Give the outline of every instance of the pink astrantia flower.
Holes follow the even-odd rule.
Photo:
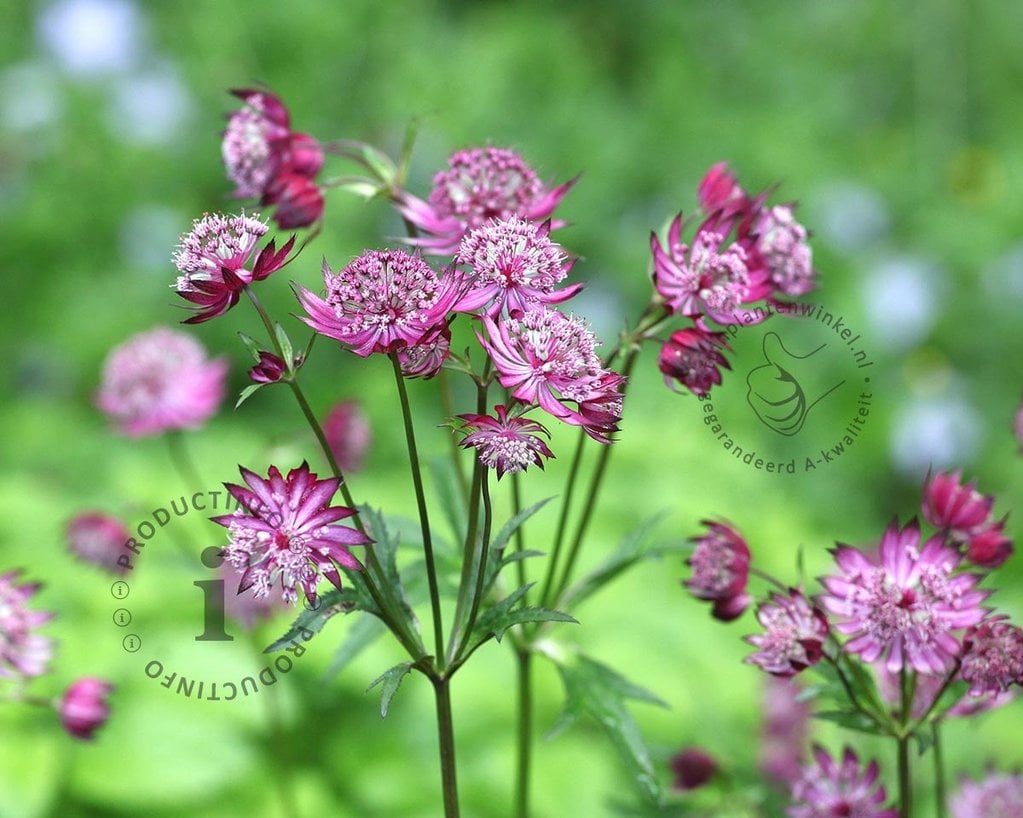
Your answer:
[[[1023,684],[1023,630],[1009,623],[1007,617],[1001,616],[986,620],[970,628],[963,639],[963,651],[959,673],[962,679],[970,684],[969,693],[973,696],[1004,693],[1012,684]]]
[[[460,277],[449,271],[442,279],[419,257],[400,250],[367,251],[337,273],[333,274],[324,260],[323,271],[327,292],[325,301],[304,288],[296,289],[299,299],[308,316],[301,319],[318,332],[342,342],[362,357],[375,353],[389,353],[408,346],[415,346],[444,323],[445,316],[462,292],[464,284]]]
[[[949,807],[952,818],[1023,818],[1023,774],[992,772],[979,781],[967,779],[962,781],[958,790],[950,796]]]
[[[403,375],[408,378],[419,378],[430,379],[438,373],[449,356],[451,335],[448,325],[443,324],[426,335],[416,345],[400,348],[397,353],[399,365]]]
[[[980,576],[967,573],[954,574],[960,563],[959,553],[935,536],[921,546],[919,525],[915,519],[900,529],[894,520],[884,532],[876,561],[850,546],[840,545],[832,552],[842,574],[821,578],[827,593],[821,597],[822,606],[838,618],[836,630],[851,637],[843,648],[870,663],[885,658],[888,671],[895,672],[906,666],[922,673],[940,674],[946,671],[960,652],[960,644],[953,631],[970,627],[981,621],[987,612],[980,605],[989,593],[975,588]]]
[[[101,387],[97,396],[97,405],[111,420],[119,432],[131,437],[154,435],[165,431],[198,427],[215,414],[225,394],[225,378],[229,366],[224,359],[208,360],[201,344],[189,335],[163,326],[133,336],[111,351],[104,364]]]
[[[807,241],[808,235],[806,228],[795,219],[792,205],[779,205],[761,210],[755,220],[753,251],[750,266],[762,266],[767,270],[770,281],[778,292],[791,296],[803,295],[814,289],[816,276],[812,262],[812,251]]]
[[[182,236],[173,260],[180,274],[174,286],[178,294],[194,306],[194,314],[183,323],[200,323],[222,315],[236,305],[245,285],[264,279],[284,266],[294,243],[294,236],[278,251],[273,239],[262,249],[250,271],[248,266],[259,240],[269,229],[257,216],[213,214],[206,214],[194,221],[192,230]]]
[[[887,798],[886,790],[878,783],[879,769],[875,760],[862,769],[856,754],[846,746],[840,764],[820,746],[814,746],[813,751],[815,762],[806,766],[792,788],[792,803],[787,810],[789,818],[835,818],[839,816],[853,816],[857,818],[899,818],[896,810],[882,806]]]
[[[37,583],[16,584],[21,571],[16,570],[0,574],[0,679],[21,679],[39,676],[45,673],[53,653],[53,642],[35,631],[53,618],[53,613],[33,611],[26,606],[28,602],[41,586]]]
[[[62,726],[71,736],[83,740],[92,740],[96,730],[106,723],[110,715],[109,696],[115,688],[112,684],[101,679],[89,677],[85,677],[77,680],[69,686],[59,703],[58,710]]]
[[[546,188],[534,172],[516,152],[505,148],[487,147],[458,151],[450,157],[447,170],[436,173],[428,201],[424,201],[406,192],[399,193],[397,208],[405,219],[428,236],[410,240],[426,252],[439,255],[454,255],[464,234],[494,219],[505,219],[515,216],[532,221],[547,220],[573,184],[574,180],[553,189]],[[551,226],[560,227],[561,223],[556,222]]]
[[[461,242],[455,263],[469,266],[473,274],[473,283],[468,291],[452,309],[462,312],[472,312],[485,307],[485,313],[493,317],[503,310],[513,317],[517,317],[538,303],[553,304],[562,303],[579,292],[581,283],[555,291],[556,285],[564,279],[572,265],[562,248],[549,239],[550,221],[541,225],[513,216],[500,221],[492,221],[467,233]]]
[[[673,788],[680,791],[690,791],[703,786],[711,780],[718,771],[719,767],[715,759],[699,747],[692,747],[681,750],[670,759],[669,764],[673,774]]]
[[[697,396],[706,395],[714,385],[719,385],[722,381],[721,367],[730,369],[730,365],[720,350],[728,348],[724,333],[706,331],[696,327],[677,330],[662,347],[658,361],[658,367],[665,377],[665,384],[671,388],[676,381]]]
[[[265,384],[278,382],[287,371],[287,365],[283,359],[276,355],[262,349],[259,353],[259,360],[248,372],[249,377],[254,383]]]
[[[792,588],[787,595],[772,593],[770,600],[757,607],[757,619],[765,629],[764,633],[745,637],[746,641],[758,648],[756,652],[746,657],[745,661],[758,666],[766,672],[783,677],[792,676],[820,661],[823,655],[823,645],[829,633],[828,623],[823,613],[808,602],[801,592]]]
[[[359,570],[360,564],[347,548],[353,545],[366,545],[372,541],[360,531],[336,523],[357,513],[353,508],[329,505],[341,481],[335,478],[320,480],[305,463],[284,477],[276,466],[271,466],[266,479],[240,466],[241,475],[249,488],[225,482],[225,487],[241,506],[233,513],[210,518],[229,530],[230,543],[223,551],[228,563],[243,571],[239,591],[251,588],[257,597],[268,596],[278,583],[285,602],[294,603],[299,587],[311,604],[316,602],[316,586],[321,574],[340,590],[341,584],[338,566],[351,570]]]
[[[487,336],[478,338],[492,359],[500,382],[515,398],[529,405],[537,405],[553,416],[569,424],[580,426],[594,439],[607,443],[616,430],[621,411],[620,388],[625,379],[604,369],[596,352],[599,342],[582,321],[541,305],[527,312],[518,319],[506,319],[496,323],[488,317],[482,318]],[[569,403],[577,403],[577,409],[570,408]]]
[[[497,472],[498,480],[506,473],[515,473],[523,471],[531,464],[544,468],[543,458],[555,457],[542,437],[550,438],[549,431],[538,422],[522,417],[509,417],[507,407],[498,404],[495,408],[495,417],[477,414],[462,414],[458,416],[465,424],[464,430],[469,432],[460,444],[465,448],[476,448],[481,463]]]
[[[346,400],[340,402],[331,408],[323,423],[323,430],[329,446],[341,470],[348,473],[360,470],[372,441],[372,432],[370,423],[357,400]]]
[[[738,183],[736,177],[724,161],[711,166],[699,184],[697,194],[699,206],[706,214],[721,213],[728,218],[745,211],[749,206],[749,199],[746,193]]]
[[[656,233],[651,233],[651,249],[654,261],[654,282],[657,290],[674,313],[694,318],[708,317],[720,324],[755,323],[767,317],[765,310],[746,310],[742,305],[765,298],[771,293],[772,287],[765,271],[753,272],[747,267],[747,253],[739,243],[724,245],[726,234],[705,228],[698,229],[691,246],[680,241],[683,221],[680,213],[670,224],[666,246],[662,245]]]
[[[988,523],[995,497],[981,495],[976,489],[976,480],[963,485],[961,471],[929,475],[923,487],[922,514],[935,528],[947,530],[957,540],[964,541]]]
[[[723,621],[730,621],[741,615],[752,601],[746,591],[750,560],[750,551],[744,539],[729,524],[705,520],[701,522],[708,527],[707,533],[692,539],[696,544],[694,551],[687,561],[692,570],[692,577],[684,583],[693,595],[700,599],[713,602],[712,616]]]
[[[124,545],[132,536],[122,521],[112,515],[99,511],[80,513],[71,519],[66,528],[66,537],[69,549],[81,559],[98,566],[114,574],[124,574],[128,568],[116,560],[124,554]]]
[[[791,785],[799,776],[804,762],[811,710],[809,702],[800,699],[801,687],[795,679],[776,676],[766,676],[762,708],[763,714],[762,735],[758,755],[758,766],[763,773],[775,782]]]
[[[236,185],[235,196],[239,198],[260,198],[275,178],[284,170],[312,178],[320,171],[324,160],[322,148],[316,140],[308,134],[291,132],[289,113],[279,98],[271,93],[250,89],[235,89],[230,92],[244,102],[243,108],[230,115],[222,144],[222,155],[228,176]]]

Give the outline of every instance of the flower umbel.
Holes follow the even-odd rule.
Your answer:
[[[228,363],[222,359],[209,360],[202,345],[186,333],[161,327],[133,336],[110,352],[104,365],[101,387],[97,396],[97,405],[111,420],[119,432],[131,437],[154,435],[165,431],[198,427],[215,414],[224,396]]]
[[[823,613],[809,602],[800,591],[793,589],[786,595],[773,593],[769,601],[760,605],[757,610],[757,619],[764,628],[766,633],[746,637],[746,641],[758,648],[756,652],[747,657],[745,661],[758,666],[767,672],[779,676],[791,676],[820,661],[823,655],[823,645],[829,633],[828,623]]]
[[[806,766],[792,788],[792,802],[787,811],[789,818],[835,818],[840,815],[855,818],[898,818],[897,810],[882,807],[887,797],[885,789],[878,783],[879,769],[874,760],[863,770],[854,751],[846,746],[840,764],[820,746],[814,746],[813,751],[815,763]]]
[[[513,216],[504,220],[491,222],[471,231],[462,239],[455,263],[469,266],[474,274],[470,289],[452,309],[456,311],[469,312],[485,308],[486,315],[495,316],[503,310],[513,317],[517,317],[538,303],[554,304],[563,302],[578,293],[582,285],[578,283],[556,292],[555,286],[565,278],[572,265],[561,247],[549,240],[550,221],[541,225]]]
[[[992,772],[979,781],[964,780],[957,791],[950,796],[949,805],[952,818],[1023,818],[1023,774]]]
[[[224,550],[225,560],[243,572],[239,592],[252,588],[257,597],[268,596],[274,584],[279,584],[283,598],[290,603],[297,599],[297,589],[301,589],[311,604],[316,602],[316,587],[321,574],[340,590],[341,582],[338,567],[356,571],[361,565],[348,549],[349,546],[370,544],[370,538],[361,532],[335,523],[356,514],[355,510],[345,506],[331,506],[330,502],[341,483],[337,478],[319,479],[304,463],[284,477],[276,466],[271,466],[266,479],[240,466],[241,475],[249,488],[225,482],[225,487],[241,506],[233,513],[210,518],[229,530],[230,543]]]
[[[687,563],[692,569],[692,577],[684,584],[696,598],[713,602],[712,616],[723,621],[731,621],[741,615],[752,601],[746,591],[750,559],[750,551],[744,539],[729,524],[704,520],[708,530],[703,536],[694,538],[695,548]]]
[[[1008,622],[1006,617],[994,617],[978,624],[968,630],[963,641],[963,654],[959,672],[962,679],[970,684],[971,696],[996,695],[1005,691],[1013,684],[1023,684],[1023,630]]]
[[[729,363],[720,350],[728,348],[724,333],[704,331],[696,327],[677,330],[662,347],[658,361],[659,370],[665,375],[665,384],[671,388],[676,381],[697,396],[706,395],[714,385],[719,385],[722,381],[721,367],[730,368]]]
[[[486,147],[458,151],[450,157],[448,169],[437,173],[433,181],[434,187],[426,202],[405,192],[399,193],[397,205],[403,218],[430,237],[410,240],[430,254],[453,255],[458,251],[460,241],[467,231],[479,227],[493,219],[506,219],[514,215],[534,222],[548,219],[573,184],[574,180],[553,189],[547,189],[518,153],[506,148]]]
[[[308,317],[301,319],[318,332],[342,342],[358,355],[365,357],[373,353],[389,353],[404,347],[417,345],[431,332],[444,323],[445,316],[461,292],[462,282],[453,272],[439,278],[434,270],[420,258],[400,250],[367,251],[337,273],[332,273],[324,260],[323,271],[327,292],[326,301],[300,286],[296,292]]]
[[[538,422],[522,417],[509,417],[507,408],[503,405],[496,405],[495,416],[472,414],[462,414],[458,416],[465,424],[465,430],[470,430],[460,445],[466,448],[476,448],[481,464],[496,470],[499,479],[506,473],[523,472],[531,463],[543,469],[543,457],[550,458],[555,456],[541,436],[550,437],[549,432]]]
[[[826,592],[820,600],[825,609],[837,617],[836,630],[851,637],[843,648],[870,663],[885,657],[887,670],[894,673],[906,666],[922,673],[940,674],[946,672],[960,652],[960,644],[953,631],[976,625],[986,615],[981,603],[989,593],[975,588],[980,577],[967,573],[954,574],[960,563],[960,555],[936,536],[920,546],[920,530],[915,518],[902,529],[893,521],[884,532],[876,561],[850,546],[840,545],[832,552],[842,574],[821,578]]]
[[[26,604],[41,586],[37,583],[16,584],[20,573],[18,570],[0,574],[0,679],[21,679],[38,676],[45,673],[53,652],[53,641],[35,631],[53,618],[53,613],[33,611]]]

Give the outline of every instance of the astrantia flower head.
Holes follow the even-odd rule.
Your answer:
[[[324,261],[323,271],[327,292],[326,301],[303,288],[298,288],[297,294],[308,317],[301,319],[318,332],[341,342],[363,357],[376,353],[390,353],[403,347],[416,345],[444,323],[445,316],[462,292],[465,283],[451,270],[442,278],[420,257],[400,250],[366,251],[335,275]]]
[[[970,684],[970,695],[975,696],[1004,693],[1012,684],[1023,684],[1023,630],[1013,625],[1003,616],[986,620],[968,630],[963,641],[963,652],[959,673],[962,679]]]
[[[442,324],[426,335],[415,345],[400,348],[397,353],[400,368],[403,375],[408,378],[431,378],[438,373],[449,356],[451,335],[447,324]]]
[[[357,512],[350,507],[329,505],[341,481],[335,478],[320,480],[305,463],[284,477],[275,465],[270,468],[266,479],[244,468],[239,469],[248,488],[225,482],[225,487],[241,506],[233,513],[210,518],[228,529],[230,542],[223,555],[229,563],[243,572],[239,592],[251,588],[257,597],[269,595],[273,586],[278,585],[285,602],[295,602],[299,588],[312,604],[316,599],[316,586],[322,573],[337,589],[342,588],[338,566],[359,571],[359,563],[349,550],[348,546],[369,544],[371,540],[358,530],[337,524],[341,520],[352,516]]]
[[[323,190],[311,179],[304,175],[288,171],[278,174],[269,184],[260,201],[261,206],[277,206],[272,217],[280,229],[287,230],[309,226],[322,219],[325,203]]]
[[[952,472],[929,475],[924,485],[923,492],[922,513],[929,523],[939,529],[947,530],[957,540],[964,541],[979,530],[988,522],[995,497],[981,495],[976,489],[976,480],[964,485],[961,471]]]
[[[742,305],[768,297],[772,288],[765,271],[751,271],[747,265],[747,252],[737,243],[725,244],[724,234],[705,227],[698,230],[691,246],[681,242],[682,218],[681,213],[670,224],[666,247],[662,245],[656,233],[651,234],[651,249],[654,261],[654,285],[674,313],[694,318],[706,316],[721,324],[754,323],[766,317],[766,311],[744,309]]]
[[[0,574],[0,679],[19,679],[38,676],[45,673],[53,652],[53,644],[49,638],[36,632],[51,619],[54,614],[30,610],[26,605],[41,586],[37,583],[18,584],[19,570]]]
[[[968,573],[954,573],[960,562],[960,554],[935,535],[921,546],[919,526],[915,519],[900,530],[894,520],[882,535],[878,556],[875,560],[850,546],[840,545],[832,552],[842,574],[821,578],[825,591],[820,603],[837,619],[836,630],[851,637],[843,649],[860,656],[867,663],[885,658],[888,671],[896,672],[905,667],[924,673],[938,674],[946,672],[960,652],[960,645],[954,631],[975,625],[984,618],[986,611],[980,605],[989,593],[975,588],[980,576]]]
[[[539,303],[552,304],[561,303],[578,293],[583,285],[577,284],[558,291],[554,289],[566,276],[572,265],[562,248],[549,239],[550,223],[537,224],[512,215],[506,219],[487,223],[466,234],[459,247],[456,263],[469,266],[473,274],[473,285],[452,309],[463,313],[484,309],[492,317],[504,310],[514,318]]]
[[[709,529],[701,536],[692,539],[697,544],[687,563],[692,569],[692,577],[684,584],[695,597],[714,602],[712,613],[715,618],[724,621],[730,621],[741,615],[752,601],[746,591],[750,560],[750,550],[745,541],[734,528],[725,523],[704,520],[703,524]]]
[[[809,292],[815,288],[815,273],[812,263],[812,251],[808,243],[807,229],[795,219],[792,205],[779,205],[761,210],[756,219],[754,230],[755,238],[752,263],[762,265],[767,270],[770,281],[776,290],[788,296],[799,296]]]
[[[760,605],[757,610],[757,619],[765,629],[764,633],[746,637],[746,641],[759,649],[744,660],[774,675],[786,677],[791,676],[820,661],[823,655],[823,645],[829,633],[828,623],[823,613],[808,601],[800,591],[792,589],[787,595],[772,593],[770,600]]]
[[[569,182],[553,189],[547,189],[518,153],[506,148],[487,147],[458,151],[450,157],[448,169],[435,174],[433,188],[426,202],[407,193],[401,194],[397,208],[409,222],[429,236],[412,241],[430,254],[454,255],[465,233],[494,219],[506,219],[514,215],[532,221],[542,221],[549,218],[575,181]]]
[[[97,396],[97,405],[111,420],[119,432],[131,437],[159,434],[165,431],[197,427],[214,415],[225,395],[225,381],[228,365],[224,359],[208,360],[201,344],[189,335],[172,329],[159,327],[133,336],[110,352],[104,365],[101,388]]]
[[[77,515],[69,521],[66,530],[66,536],[69,549],[81,559],[116,574],[126,573],[127,568],[124,564],[118,564],[118,558],[124,554],[124,545],[130,538],[130,533],[122,521],[112,515],[102,512],[85,512]]]
[[[506,473],[515,473],[523,471],[531,464],[544,468],[543,457],[550,458],[555,456],[542,438],[550,437],[549,432],[538,422],[522,417],[509,417],[508,410],[504,405],[496,405],[495,410],[496,417],[476,414],[462,414],[458,416],[465,424],[464,429],[469,432],[461,443],[464,448],[476,448],[481,464],[496,470],[499,479]]]
[[[966,779],[962,781],[958,790],[950,796],[949,807],[952,818],[1023,818],[1023,774],[992,772],[979,781]]]
[[[538,405],[551,415],[569,424],[581,426],[592,438],[609,443],[611,434],[616,430],[621,410],[619,389],[625,379],[604,369],[596,351],[599,341],[582,321],[541,305],[525,313],[518,319],[506,319],[496,323],[488,317],[483,318],[486,336],[480,336],[480,342],[491,356],[500,382],[515,398],[529,405]],[[578,408],[572,409],[568,403],[576,403]]]
[[[248,89],[237,89],[230,92],[245,102],[243,107],[229,117],[222,144],[222,156],[228,176],[236,185],[235,196],[239,198],[259,198],[284,160],[290,137],[290,120],[288,112],[278,97],[269,93]]]
[[[846,746],[840,763],[834,759],[820,746],[814,746],[813,751],[815,762],[803,768],[800,778],[793,783],[791,804],[786,813],[791,818],[835,818],[840,815],[855,818],[898,818],[897,810],[883,807],[887,797],[885,789],[878,782],[879,768],[874,760],[864,769],[853,751]]]
[[[89,677],[83,677],[71,684],[60,701],[58,707],[61,724],[70,735],[81,740],[92,740],[96,730],[106,723],[110,715],[108,699],[114,688],[112,684],[101,679]]]
[[[192,230],[183,235],[173,259],[180,274],[174,286],[180,296],[195,306],[195,313],[184,323],[201,323],[223,314],[236,304],[245,285],[264,279],[285,265],[294,241],[294,237],[278,251],[273,240],[262,250],[250,270],[248,266],[259,240],[268,230],[267,225],[257,217],[244,215],[205,214],[202,218],[194,221]]]
[[[730,368],[729,363],[720,350],[728,348],[724,333],[705,331],[697,327],[676,330],[662,347],[658,361],[658,367],[665,377],[665,384],[671,388],[676,381],[697,396],[706,395],[714,385],[719,385],[722,381],[721,367]]]

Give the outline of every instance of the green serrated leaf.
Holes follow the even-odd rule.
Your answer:
[[[392,700],[405,676],[409,674],[414,663],[409,661],[391,667],[369,685],[367,692],[378,685],[382,685],[380,710],[382,719],[386,717]]]
[[[260,348],[257,342],[250,336],[244,333],[240,332],[238,334],[242,342],[249,351],[255,361],[258,363],[260,359]]]
[[[242,404],[258,390],[264,386],[269,384],[257,383],[255,384],[251,384],[243,389],[235,405],[235,409],[239,408]]]
[[[656,547],[647,547],[647,536],[664,515],[658,514],[646,521],[627,535],[608,559],[583,577],[566,591],[561,601],[564,606],[573,608],[580,602],[613,580],[626,570],[641,561],[688,549],[685,543],[672,543]]]
[[[360,517],[374,541],[372,547],[383,571],[384,577],[390,588],[397,592],[402,611],[413,629],[418,630],[418,621],[412,608],[401,576],[397,566],[397,555],[400,539],[392,534],[392,529],[388,526],[382,513],[366,505],[359,505]]]
[[[281,324],[275,323],[274,329],[277,341],[280,346],[283,353],[283,358],[289,372],[293,370],[294,352],[292,342]]]
[[[300,644],[308,641],[322,630],[328,620],[338,613],[361,609],[376,613],[375,607],[364,590],[360,591],[353,583],[340,592],[334,588],[319,596],[315,608],[305,608],[294,621],[288,631],[265,649],[264,653],[276,652],[296,643]]]
[[[338,649],[324,677],[325,681],[329,681],[337,675],[366,648],[388,632],[387,628],[379,618],[371,616],[363,616],[355,619]]]
[[[642,739],[637,725],[626,707],[626,701],[630,699],[665,705],[657,696],[626,679],[605,665],[578,654],[573,660],[556,663],[565,688],[566,699],[564,711],[549,735],[557,735],[584,716],[594,718],[601,725],[643,796],[652,803],[660,803],[662,792],[649,751]]]
[[[885,734],[872,719],[857,710],[835,710],[813,713],[814,718],[831,722],[848,729],[875,735]]]
[[[507,545],[511,538],[520,527],[555,497],[552,496],[539,501],[511,517],[492,540],[485,579],[484,593],[488,593],[492,588],[500,571],[514,560],[506,558],[504,552]],[[532,551],[531,555],[542,555],[542,552]]]

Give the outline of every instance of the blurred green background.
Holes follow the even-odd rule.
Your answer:
[[[830,544],[875,542],[888,518],[914,515],[927,466],[962,466],[1009,516],[1008,533],[1019,539],[1023,477],[1010,425],[1023,391],[1023,244],[1018,233],[1023,213],[1022,5],[1006,1],[810,2],[419,2],[159,3],[124,0],[4,1],[0,48],[0,260],[4,285],[0,570],[18,566],[47,585],[36,606],[60,613],[47,631],[60,642],[54,672],[33,685],[41,695],[56,695],[76,675],[100,675],[118,682],[114,716],[93,746],[69,741],[46,712],[0,704],[0,816],[436,816],[439,812],[432,704],[421,678],[408,679],[383,723],[369,682],[403,657],[383,641],[329,683],[322,681],[348,624],[336,620],[272,690],[236,703],[202,703],[172,695],[144,675],[140,658],[122,651],[107,577],[67,556],[62,530],[71,514],[95,507],[137,522],[187,489],[160,439],[117,439],[91,404],[106,351],[135,332],[180,320],[170,255],[179,235],[201,212],[233,206],[219,160],[219,132],[233,103],[224,90],[263,82],[288,102],[295,127],[325,139],[357,138],[396,152],[408,122],[421,121],[409,185],[422,196],[451,150],[484,143],[513,146],[550,182],[584,174],[558,213],[571,222],[556,238],[581,258],[573,274],[590,283],[577,308],[609,340],[648,299],[648,235],[680,209],[693,209],[696,184],[710,163],[728,159],[749,190],[781,182],[777,200],[800,200],[799,218],[813,231],[820,300],[860,332],[873,360],[877,401],[864,434],[842,459],[813,474],[765,475],[729,458],[703,426],[698,402],[664,390],[651,348],[636,371],[613,468],[583,562],[594,563],[641,521],[663,512],[655,538],[675,542],[696,533],[701,517],[725,516],[746,532],[759,566],[795,583],[795,554],[803,546],[809,577],[827,570]],[[699,743],[739,776],[755,763],[761,675],[741,662],[753,617],[722,627],[677,586],[686,571],[679,560],[645,564],[578,612],[582,625],[558,632],[663,696],[671,709],[635,708],[660,764],[679,747]],[[178,556],[173,539],[194,546],[222,542],[220,531],[195,514],[152,542],[131,578],[140,632],[172,660],[222,679],[259,670],[258,649],[283,630],[287,616],[216,654],[200,654],[192,640],[201,567]],[[513,662],[505,647],[484,648],[453,685],[465,816],[510,815]],[[411,497],[386,361],[358,361],[323,342],[303,378],[319,413],[340,398],[359,397],[370,414],[375,440],[366,468],[351,481],[356,499],[410,516]],[[321,462],[286,391],[266,390],[187,439],[208,488],[235,477],[235,466]],[[537,744],[536,816],[602,816],[629,785],[594,724]],[[330,193],[323,236],[286,274],[316,288],[321,254],[334,266],[402,231],[389,206]],[[1023,765],[1023,710],[1018,706],[949,730],[950,768],[969,773]],[[230,356],[234,391],[244,387],[247,359],[235,333],[260,331],[252,314],[242,308],[191,331],[213,352]],[[558,430],[549,471],[525,482],[532,500],[558,492],[575,436]],[[429,384],[414,384],[424,448],[440,454],[446,445]],[[554,670],[540,666],[538,724],[545,732],[555,721],[562,695]],[[1022,613],[1018,559],[994,576],[999,605],[1018,620]],[[261,292],[279,317],[295,309],[286,279],[272,279]],[[834,400],[814,409],[817,424],[842,429],[853,404]],[[893,752],[865,741],[861,751],[878,756],[893,785]],[[734,433],[761,441],[767,433],[747,414]],[[739,366],[720,394],[741,401]],[[822,728],[818,735],[835,750],[846,736]]]

